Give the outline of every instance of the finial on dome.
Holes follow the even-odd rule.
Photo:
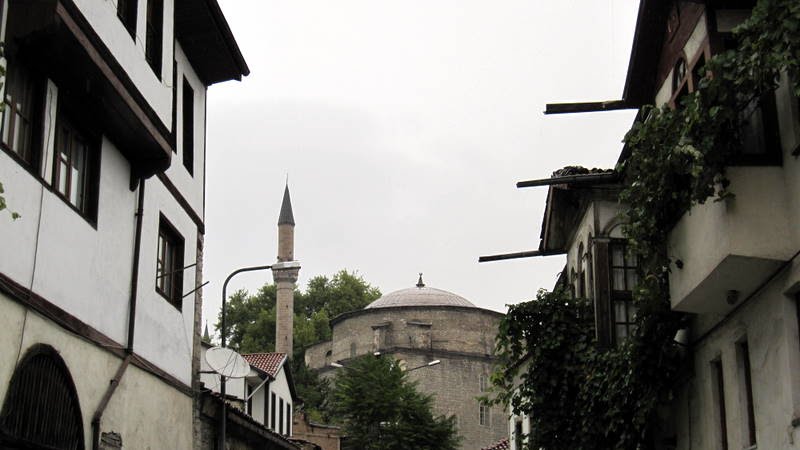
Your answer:
[[[419,273],[419,276],[418,283],[415,285],[419,288],[425,287],[425,285],[422,278],[423,273]]]

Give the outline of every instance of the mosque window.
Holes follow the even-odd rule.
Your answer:
[[[484,404],[482,402],[479,406],[479,422],[481,426],[490,426],[490,407]]]
[[[486,392],[488,389],[488,379],[487,375],[483,374],[482,373],[479,377],[479,384],[480,392]]]

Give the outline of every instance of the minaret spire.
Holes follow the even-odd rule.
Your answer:
[[[282,225],[286,224],[294,226],[295,225],[292,208],[290,195],[288,185],[288,177],[287,179],[287,185],[286,183],[283,199],[279,216],[278,225]]]
[[[272,265],[273,278],[277,288],[276,311],[276,333],[275,352],[285,353],[291,359],[293,350],[293,318],[294,314],[293,301],[294,288],[298,278],[300,266],[299,262],[294,260],[294,232],[295,224],[288,185],[288,174],[278,221],[278,248],[277,263]]]

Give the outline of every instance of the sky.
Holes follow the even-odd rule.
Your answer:
[[[551,288],[565,262],[563,255],[478,264],[478,256],[537,249],[547,188],[516,189],[516,181],[545,178],[562,166],[613,167],[635,112],[624,111],[548,116],[542,113],[547,103],[621,99],[638,6],[638,0],[219,0],[252,74],[242,80],[209,87],[207,121],[206,227],[204,265],[204,319],[214,331],[224,278],[236,268],[275,263],[277,252],[277,220],[287,175],[296,224],[295,257],[301,264],[299,288],[316,275],[331,275],[342,269],[354,271],[385,293],[413,286],[422,271],[426,285],[458,293],[480,307],[504,312],[507,305],[532,299],[539,288]],[[253,272],[232,278],[227,291],[243,288],[252,292],[273,279],[269,272]]]

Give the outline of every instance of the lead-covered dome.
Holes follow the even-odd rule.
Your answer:
[[[382,296],[365,307],[367,309],[412,306],[416,307],[435,306],[443,306],[466,307],[476,308],[476,306],[464,298],[454,293],[435,288],[425,286],[420,275],[420,279],[416,287],[403,289],[386,294]]]

